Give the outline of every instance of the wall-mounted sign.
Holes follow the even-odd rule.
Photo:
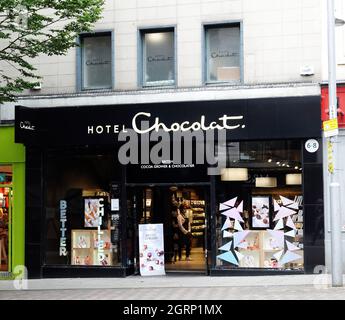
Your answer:
[[[165,274],[164,247],[163,224],[139,224],[139,252],[140,274],[143,276],[166,275]]]
[[[323,122],[323,125],[324,135],[327,139],[327,137],[335,136],[339,134],[338,125],[338,120],[339,119],[335,118]]]
[[[308,152],[313,153],[317,152],[319,148],[319,142],[317,140],[313,139],[308,139],[310,140],[307,140],[305,144],[305,148]]]
[[[120,240],[119,234],[120,236],[120,216],[117,212],[117,214],[112,214],[111,217],[111,240],[114,244],[115,243]]]
[[[21,121],[20,124],[20,128],[24,130],[29,130],[33,131],[35,130],[35,126],[32,125],[30,121]]]

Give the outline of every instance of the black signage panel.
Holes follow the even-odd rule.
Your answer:
[[[228,140],[250,140],[321,137],[321,123],[320,96],[302,97],[207,101],[178,102],[124,105],[44,108],[29,108],[17,106],[15,116],[16,142],[34,146],[43,146],[114,145],[118,140],[119,133],[133,129],[141,136],[144,132],[151,133],[158,129],[162,129],[170,133],[181,130],[190,130],[195,132],[225,129]],[[147,121],[147,127],[140,126],[142,121]]]

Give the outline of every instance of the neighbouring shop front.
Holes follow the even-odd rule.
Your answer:
[[[337,150],[337,156],[335,160],[340,188],[341,197],[340,198],[340,208],[345,208],[345,196],[344,198],[345,190],[345,83],[337,83],[337,98],[338,106],[337,104],[338,125]],[[331,267],[331,258],[332,254],[331,247],[331,212],[330,208],[331,200],[330,192],[329,188],[330,184],[329,161],[329,155],[331,150],[328,146],[329,139],[323,138],[324,153],[324,175],[325,205],[325,229],[326,227],[325,240],[326,266],[330,271]],[[322,99],[321,100],[321,105],[322,121],[326,121],[329,120],[329,104],[328,85],[323,85],[321,88]],[[345,214],[343,209],[341,222],[343,233],[343,242],[345,245]],[[345,260],[343,263],[343,269],[345,272]],[[343,244],[343,254],[345,254],[345,247]]]
[[[24,239],[25,235],[24,230],[25,208],[25,149],[23,145],[15,144],[14,139],[14,126],[2,126],[0,129],[0,279],[13,279],[15,276],[20,277],[24,277]]]
[[[34,108],[16,107],[16,141],[27,145],[27,197],[26,232],[35,241],[26,244],[26,263],[31,277],[61,277],[124,276],[138,273],[146,264],[141,262],[144,254],[150,269],[154,270],[155,252],[147,252],[138,245],[139,225],[144,224],[162,224],[164,237],[164,263],[166,272],[187,272],[212,275],[237,274],[313,273],[315,265],[324,265],[324,233],[322,159],[320,96],[189,102],[59,108]]]

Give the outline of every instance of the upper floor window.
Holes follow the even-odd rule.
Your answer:
[[[81,53],[81,90],[96,89],[108,89],[112,88],[112,45],[111,32],[101,33],[83,35],[80,37]]]
[[[241,81],[241,45],[240,26],[239,22],[234,24],[220,25],[209,25],[205,26],[206,46],[206,82],[230,82],[234,81],[237,82]]]
[[[175,85],[175,50],[174,29],[168,28],[169,29],[141,30],[142,52],[142,85],[147,86],[154,86]]]

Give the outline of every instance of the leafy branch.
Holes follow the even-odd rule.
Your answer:
[[[16,95],[26,89],[30,89],[37,85],[37,82],[40,77],[30,60],[35,58],[42,54],[50,56],[55,55],[63,55],[67,53],[69,49],[77,45],[76,40],[79,33],[91,31],[94,23],[101,18],[104,0],[0,0],[0,63],[2,71],[0,73],[0,105],[7,101],[15,101]],[[10,69],[3,70],[5,65],[10,66]]]

